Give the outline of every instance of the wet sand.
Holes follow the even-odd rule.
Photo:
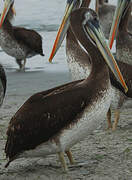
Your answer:
[[[53,87],[70,81],[71,79],[67,69],[64,71],[51,71],[49,72],[44,70],[42,71],[28,72],[22,73],[15,71],[11,72],[7,72],[8,86],[5,100],[0,110],[1,115],[0,120],[0,180],[55,180],[73,180],[71,179],[78,180],[82,179],[95,180],[127,180],[132,179],[132,166],[131,168],[132,160],[132,127],[131,108],[123,109],[117,130],[115,132],[107,131],[105,130],[107,126],[106,120],[104,118],[104,123],[99,127],[83,141],[75,145],[72,149],[74,159],[78,163],[73,166],[71,166],[67,160],[69,171],[67,174],[63,173],[60,165],[58,161],[58,157],[55,155],[47,156],[46,158],[24,159],[20,159],[13,162],[10,165],[7,169],[3,168],[6,162],[4,151],[4,148],[6,140],[6,131],[9,121],[19,107],[23,104],[26,99],[36,92],[51,88]]]

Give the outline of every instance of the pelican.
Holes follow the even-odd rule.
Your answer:
[[[14,160],[21,157],[43,157],[52,154],[58,154],[63,168],[66,172],[67,166],[64,157],[64,152],[66,152],[71,162],[72,156],[69,149],[75,144],[82,140],[100,124],[107,112],[111,102],[112,94],[112,89],[109,76],[109,68],[111,69],[115,76],[127,92],[128,89],[124,81],[117,64],[105,41],[101,31],[96,13],[92,9],[83,8],[76,10],[72,13],[72,9],[78,0],[68,0],[66,8],[66,17],[65,21],[69,21],[73,31],[79,41],[87,52],[89,47],[94,48],[97,56],[91,59],[92,66],[90,74],[86,80],[76,81],[49,90],[37,93],[30,97],[15,114],[10,121],[7,133],[7,140],[5,148],[6,156],[8,160],[6,167]]]
[[[115,34],[117,34],[116,41],[116,58],[122,62],[118,62],[119,67],[121,68],[121,72],[123,72],[124,78],[127,83],[129,90],[129,97],[131,97],[132,98],[132,57],[132,33],[131,33],[127,30],[129,19],[131,16],[131,0],[127,0],[123,1],[122,0],[118,0],[113,23],[112,26],[110,34],[109,45],[111,49],[113,43]],[[125,96],[125,95],[116,91],[115,94],[115,98],[113,99],[112,106],[115,110],[115,117],[113,125],[113,127],[112,127],[111,120],[111,113],[109,109],[108,115],[109,119],[108,117],[109,127],[110,127],[114,130],[116,129],[119,119],[120,115],[120,111],[123,106],[124,102],[129,99]],[[116,98],[116,102],[115,104],[115,100]],[[118,27],[118,32],[117,30]]]
[[[92,53],[92,58],[95,53],[95,52],[94,48],[89,48],[89,50],[87,54],[85,50],[80,44],[79,44],[74,34],[72,33],[71,28],[68,24],[68,21],[65,22],[65,25],[64,23],[64,19],[63,19],[59,29],[58,32],[53,48],[52,52],[50,56],[49,61],[53,61],[52,60],[59,48],[63,40],[66,33],[67,31],[66,42],[66,52],[69,69],[72,75],[72,79],[75,80],[86,78],[89,74],[91,70],[91,55]],[[113,100],[115,99],[116,103],[119,101],[119,97],[123,96],[122,92],[123,93],[124,93],[126,97],[132,98],[131,89],[132,73],[131,75],[132,70],[132,66],[121,62],[118,62],[118,64],[120,68],[124,78],[127,83],[128,87],[128,91],[126,95],[121,89],[118,83],[114,77],[112,73],[110,73],[110,79],[112,84],[114,97]],[[85,6],[86,7],[89,5],[90,1],[88,0],[84,0],[82,3],[82,5],[80,1],[77,2],[76,6],[74,6],[74,10],[76,8]],[[114,126],[113,129],[111,123],[111,120],[110,109],[107,115],[108,126],[108,130],[110,127],[114,130]],[[116,118],[118,118],[118,113],[115,113]],[[129,71],[125,71],[128,69],[129,69]],[[118,105],[115,105],[113,106],[117,106]],[[119,104],[121,104],[120,101]]]
[[[114,15],[116,7],[117,6],[107,3],[106,4],[104,0],[96,0],[96,12],[98,13],[100,20],[100,22],[101,26],[106,38],[109,39],[109,36],[111,27],[113,20]],[[132,15],[131,17],[128,24],[128,28],[131,32],[132,28]]]
[[[20,27],[12,26],[11,21],[12,20],[14,16],[14,12],[15,12],[13,8],[14,0],[5,0],[4,3],[4,8],[0,18],[0,45],[4,52],[5,52],[9,55],[15,58],[17,63],[19,66],[20,70],[24,70],[25,69],[26,59],[36,55],[39,54],[42,56],[44,56],[42,48],[42,38],[36,31]],[[22,65],[22,63],[23,59],[24,61]]]

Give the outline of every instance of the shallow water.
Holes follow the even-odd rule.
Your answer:
[[[15,3],[16,16],[13,23],[18,26],[34,29],[35,30],[41,34],[43,38],[43,47],[45,56],[43,57],[42,57],[38,55],[27,60],[26,67],[26,71],[38,71],[43,70],[47,72],[52,71],[68,71],[67,62],[66,64],[65,47],[65,41],[62,45],[59,51],[55,57],[53,61],[53,62],[52,66],[48,61],[49,56],[52,49],[52,46],[56,36],[57,30],[61,21],[64,12],[66,1],[67,0],[27,0],[16,0]],[[0,57],[1,55],[0,61],[6,68],[7,71],[16,71],[17,68],[18,70],[18,66],[13,58],[4,53],[4,52],[0,51]],[[92,0],[91,7],[94,8],[94,1]],[[1,5],[1,10],[3,6],[3,2]],[[112,0],[111,3],[115,2],[116,1]]]

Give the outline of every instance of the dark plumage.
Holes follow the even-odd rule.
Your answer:
[[[24,46],[30,47],[28,48],[32,50],[30,51],[34,51],[37,54],[41,54],[39,55],[44,56],[42,46],[42,38],[36,31],[29,29],[19,27],[15,27],[14,25],[13,29],[13,33],[14,37],[18,43],[22,43],[26,45]]]
[[[0,78],[3,86],[4,92],[4,96],[6,92],[7,80],[5,71],[2,65],[0,63]]]
[[[76,120],[77,113],[82,112],[86,105],[82,106],[80,105],[86,97],[85,91],[84,94],[84,99],[80,92],[80,87],[79,83],[84,80],[80,80],[78,81],[72,82],[43,92],[37,93],[30,97],[16,113],[10,121],[7,133],[8,138],[5,149],[6,156],[12,159],[15,156],[19,153],[23,152],[25,150],[34,149],[35,147],[43,142],[47,141],[51,138],[55,138],[62,130],[62,129],[67,127]]]
[[[126,63],[118,61],[117,62],[117,63],[123,76],[126,83],[128,87],[128,90],[125,94],[124,90],[120,84],[116,79],[112,72],[110,70],[110,79],[113,86],[113,87],[117,88],[117,90],[119,89],[123,94],[120,95],[124,97],[124,99],[128,98],[132,98],[132,65],[130,65]]]
[[[5,96],[7,83],[6,75],[4,69],[2,65],[0,63],[0,107],[3,103],[3,101]]]

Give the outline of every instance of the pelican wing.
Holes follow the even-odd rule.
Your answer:
[[[36,31],[32,30],[19,27],[13,27],[13,33],[15,38],[19,43],[23,43],[25,45],[30,49],[35,51],[35,52],[40,54],[43,55],[45,54],[43,54],[42,45],[42,38]]]
[[[24,151],[24,150],[33,149],[37,146],[51,139],[60,134],[66,128],[77,122],[78,117],[83,111],[86,105],[86,94],[84,91],[85,88],[80,88],[80,84],[78,81],[60,87],[54,88],[50,90],[38,93],[30,97],[22,106],[16,113],[12,118],[9,124],[7,135],[8,136],[6,145],[5,150],[7,157],[12,158],[18,154]]]

